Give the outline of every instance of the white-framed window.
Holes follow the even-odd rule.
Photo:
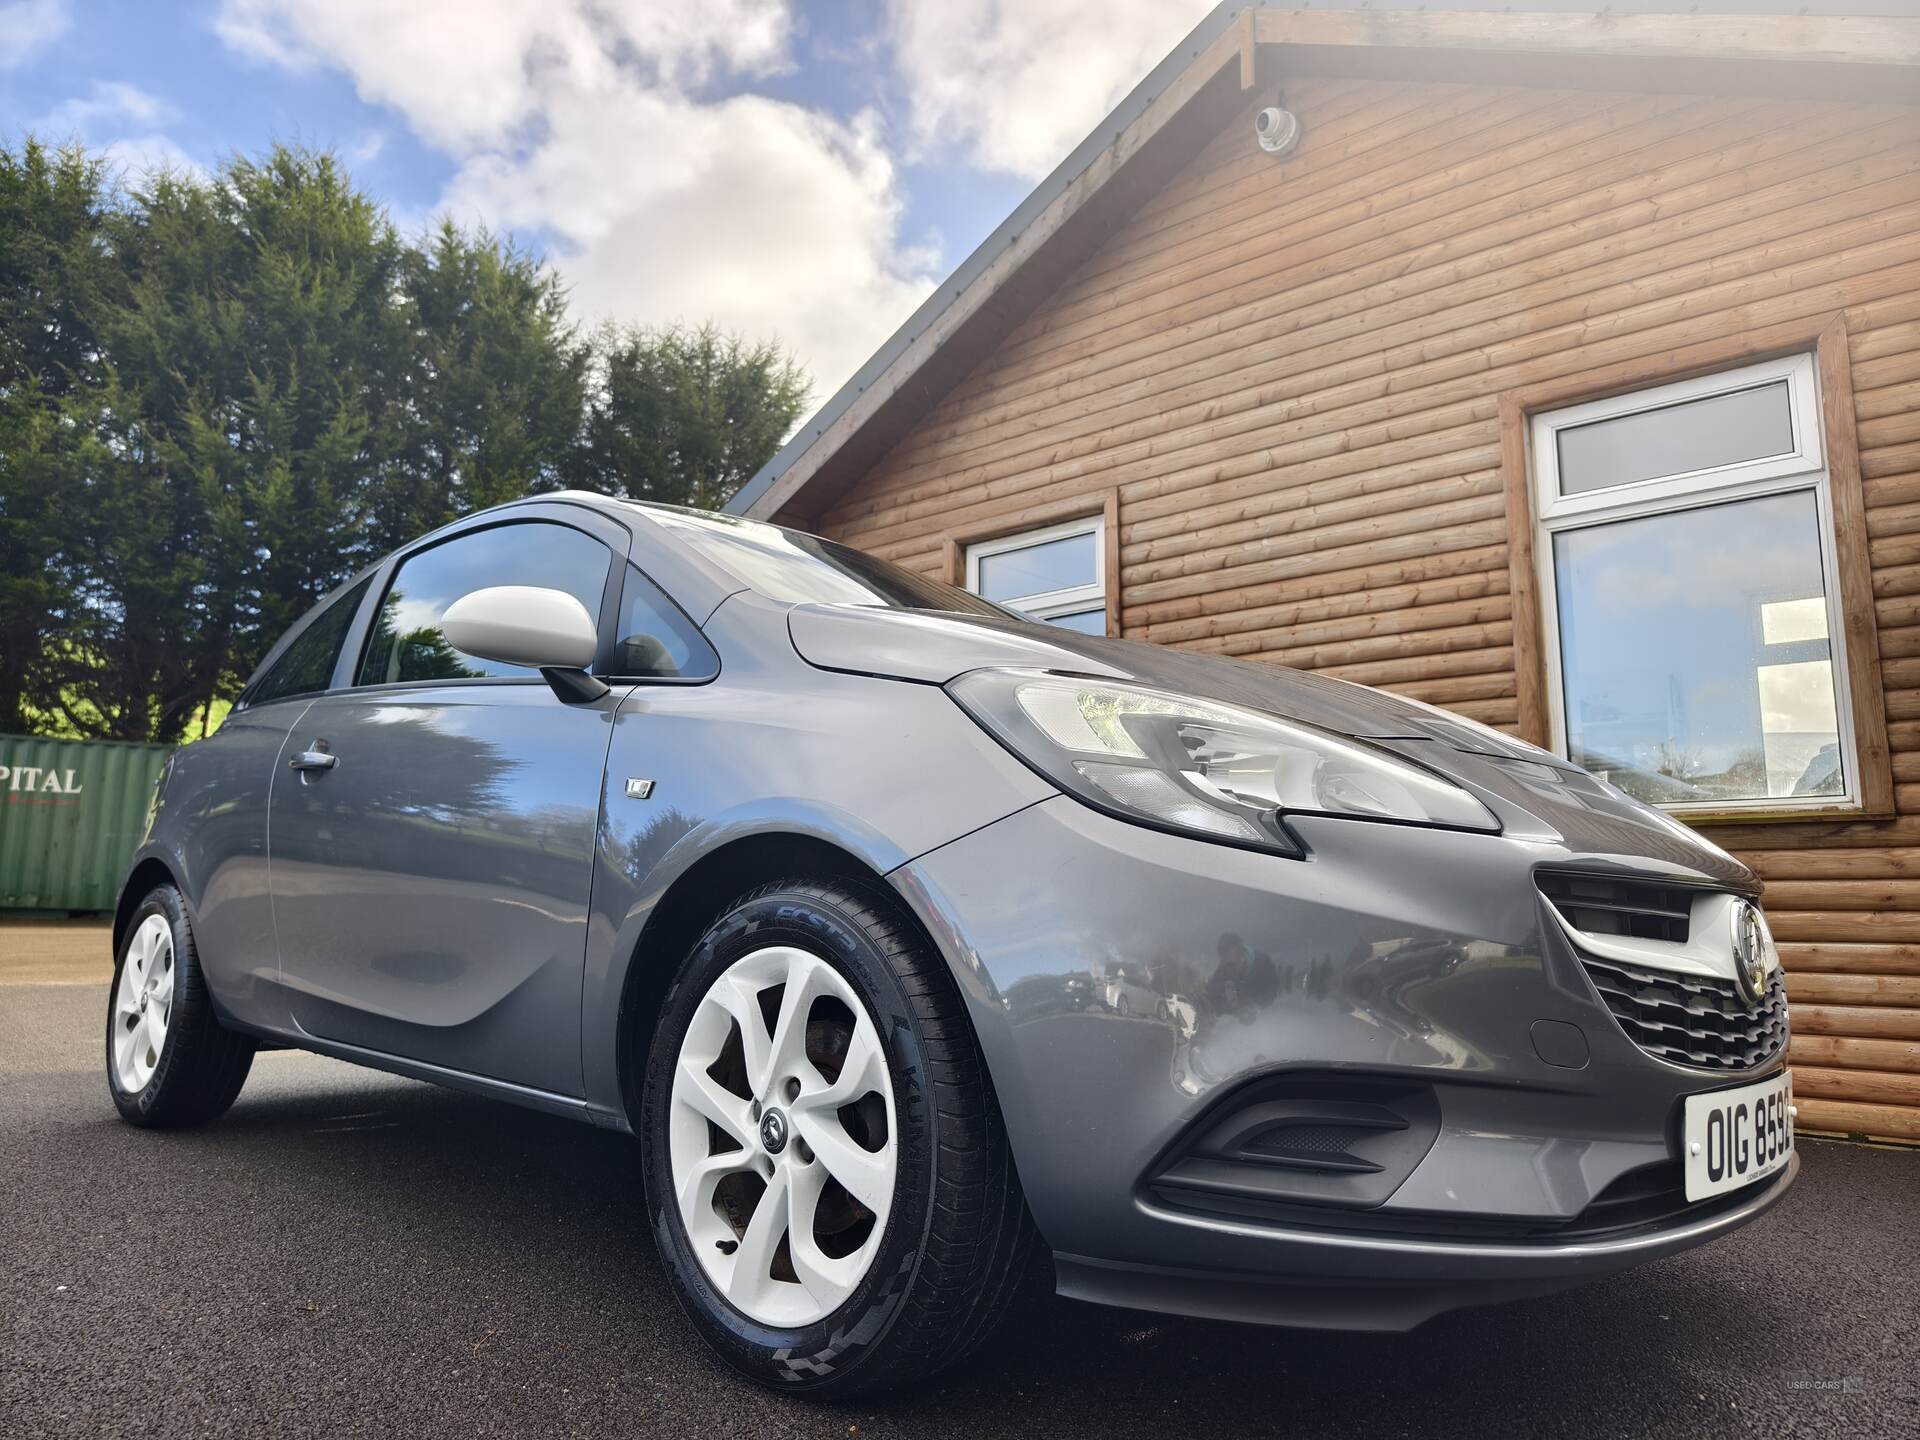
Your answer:
[[[1035,618],[1084,633],[1102,635],[1106,633],[1106,596],[1105,525],[1102,517],[1094,516],[970,544],[966,552],[966,588],[986,599],[1015,608]]]
[[[1530,438],[1549,705],[1554,749],[1641,799],[1678,812],[1827,809],[1857,800],[1861,786],[1850,706],[1832,511],[1813,355],[1799,355],[1533,415]]]

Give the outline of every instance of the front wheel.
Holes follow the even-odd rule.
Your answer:
[[[707,931],[667,996],[648,1058],[641,1126],[648,1211],[676,1294],[708,1342],[738,1370],[778,1388],[839,1396],[910,1383],[963,1356],[991,1331],[1027,1263],[1031,1233],[987,1078],[949,974],[885,892],[856,884],[794,881],[748,894]]]
[[[148,894],[127,928],[110,991],[105,1058],[111,1097],[124,1120],[147,1128],[182,1128],[217,1119],[233,1104],[248,1074],[256,1047],[252,1039],[223,1028],[213,1010],[183,899],[175,887],[162,884]]]

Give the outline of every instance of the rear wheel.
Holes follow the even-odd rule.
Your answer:
[[[778,1388],[844,1395],[912,1382],[961,1357],[990,1332],[1027,1261],[1031,1234],[986,1076],[949,974],[884,892],[859,885],[795,882],[768,887],[742,899],[707,932],[668,994],[649,1056],[642,1118],[648,1210],[676,1293],[707,1341],[736,1368]]]
[[[144,1128],[190,1127],[216,1118],[230,1107],[245,1081],[256,1047],[251,1039],[223,1028],[214,1014],[182,898],[176,888],[163,884],[149,893],[130,923],[117,963],[110,995],[106,1041],[107,1072],[112,1099],[123,1118]]]

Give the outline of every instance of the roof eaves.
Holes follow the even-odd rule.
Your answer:
[[[1808,15],[1803,0],[1705,0],[1682,11],[1669,0],[1595,5],[1592,0],[1533,0],[1518,11],[1504,0],[1439,0],[1415,5],[1394,0],[1321,0],[1311,5],[1222,0],[995,229],[878,350],[728,502],[728,512],[770,519],[865,423],[874,393],[894,394],[944,341],[942,334],[957,307],[983,305],[1033,252],[1033,230],[1103,158],[1111,160],[1137,122],[1242,20],[1243,68],[1255,45],[1321,47],[1375,46],[1427,50],[1523,51],[1544,49],[1573,54],[1722,55],[1751,60],[1809,60],[1913,66],[1920,57],[1912,0],[1847,0],[1828,13]],[[1849,39],[1848,49],[1830,55],[1803,40],[1837,23]],[[1083,205],[1100,183],[1115,173],[1124,155],[1075,199]]]
[[[1248,0],[1224,0],[1189,33],[1012,212],[912,314],[877,351],[728,502],[726,511],[769,519],[769,507],[760,504],[781,477],[806,455],[927,332],[933,329],[959,300],[1114,143],[1117,135],[1135,122],[1251,5]]]

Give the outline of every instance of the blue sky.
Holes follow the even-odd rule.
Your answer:
[[[580,318],[656,322],[705,319],[784,340],[810,365],[822,401],[1209,7],[1203,0],[848,0],[150,0],[0,0],[0,134],[11,142],[28,132],[109,149],[134,178],[156,162],[212,169],[226,156],[286,139],[334,149],[404,227],[444,214],[513,234],[551,259],[569,279]]]

